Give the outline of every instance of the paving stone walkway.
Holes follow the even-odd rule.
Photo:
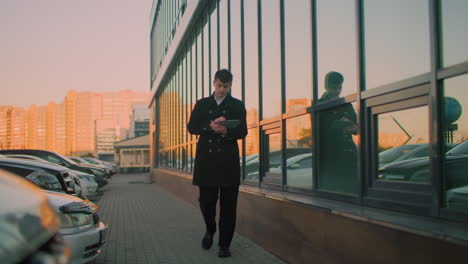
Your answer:
[[[102,252],[93,263],[98,264],[144,263],[181,264],[189,263],[193,264],[202,263],[242,263],[271,264],[284,262],[253,242],[239,235],[235,234],[231,247],[232,257],[224,259],[217,258],[217,235],[214,240],[213,247],[209,250],[201,249],[200,241],[204,233],[204,225],[199,209],[194,207],[161,188],[156,184],[149,184],[149,174],[117,174],[110,179],[108,186],[104,187],[105,192],[96,203],[100,206],[100,216],[103,222],[109,225],[106,244],[102,247]]]

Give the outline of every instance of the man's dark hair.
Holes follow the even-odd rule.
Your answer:
[[[341,73],[333,71],[331,71],[327,73],[325,77],[325,86],[326,88],[330,85],[328,84],[339,84],[343,83],[344,79],[343,75]]]
[[[218,80],[224,83],[232,83],[233,77],[232,73],[229,70],[225,69],[221,69],[217,71],[214,76],[214,80]]]

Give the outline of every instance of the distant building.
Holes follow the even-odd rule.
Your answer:
[[[121,172],[144,172],[149,171],[150,164],[149,139],[149,135],[146,135],[127,139],[114,143],[115,152]]]
[[[130,121],[128,133],[128,138],[138,137],[149,134],[150,111],[149,110],[148,106],[145,104],[133,104],[132,107],[132,113],[130,117]]]

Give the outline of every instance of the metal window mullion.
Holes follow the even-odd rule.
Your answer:
[[[205,68],[204,61],[205,63],[204,57],[205,59],[204,52],[204,28],[203,23],[200,24],[202,25],[200,31],[201,31],[200,35],[201,41],[200,46],[201,44],[200,50],[201,48],[201,84],[202,94],[202,98],[205,97],[204,92],[205,91],[204,87],[204,73],[205,75],[204,68]]]
[[[220,69],[220,48],[221,50],[220,43],[220,15],[219,0],[217,0],[216,3],[216,20],[217,26],[217,44],[216,42],[217,48],[217,70]]]
[[[232,71],[231,58],[231,0],[227,0],[227,25],[228,43],[228,68],[231,72]]]
[[[245,42],[244,21],[244,0],[240,0],[240,7],[241,39],[241,99],[244,104],[245,104]],[[245,137],[242,141],[242,160],[243,164],[242,171],[242,176],[244,180],[245,178],[245,168],[246,144],[246,140]]]
[[[312,67],[313,83],[312,81],[313,91],[313,95],[312,96],[314,105],[317,101],[318,97],[318,76],[317,37],[317,5],[316,0],[311,0],[310,10],[311,18],[311,31]],[[312,137],[314,142],[312,147],[313,153],[313,164],[318,164],[318,148],[317,144],[318,140],[318,112],[313,110],[311,114],[312,118],[312,130],[313,134]],[[313,166],[313,190],[316,190],[318,185],[318,166]]]
[[[262,20],[261,7],[261,1],[263,0],[257,0],[257,16],[258,38],[258,81],[259,85],[258,90],[258,100],[259,106],[258,115],[258,123],[260,123],[259,121],[262,120],[263,114],[262,99],[263,77],[262,56],[262,23],[261,18]],[[259,141],[261,144],[261,139]]]
[[[208,65],[208,72],[209,80],[211,83],[212,79],[212,75],[211,77],[212,72],[211,57],[212,52],[211,37],[211,17],[210,12],[207,12],[206,17],[207,15],[208,22],[207,20],[208,26]],[[211,95],[211,85],[209,85],[209,90]]]
[[[285,9],[284,0],[279,0],[280,10],[280,35],[281,71],[281,114],[285,113],[286,82],[285,61],[285,14],[284,7]],[[287,182],[286,157],[286,128],[285,124],[286,120],[282,119],[280,120],[281,140],[282,166],[282,186],[281,184],[282,191],[284,191],[284,187]]]
[[[430,95],[429,110],[430,108],[430,120],[432,120],[430,127],[430,144],[432,148],[432,155],[430,157],[431,165],[430,163],[432,180],[433,204],[431,208],[431,214],[434,216],[440,216],[440,208],[444,205],[443,202],[444,198],[443,165],[444,155],[442,154],[444,149],[443,142],[443,133],[441,111],[442,109],[441,104],[443,93],[441,90],[440,84],[437,78],[437,72],[440,67],[441,69],[441,57],[440,53],[441,41],[441,28],[439,16],[441,7],[440,1],[433,0],[429,0],[430,39],[431,59],[431,72]]]
[[[368,167],[367,164],[373,159],[366,159],[367,152],[365,151],[366,147],[365,140],[367,134],[365,128],[367,124],[365,117],[366,107],[365,102],[361,100],[361,91],[365,90],[365,56],[364,27],[363,4],[362,0],[355,0],[356,22],[356,34],[358,34],[356,40],[356,49],[357,54],[356,59],[356,67],[358,94],[357,92],[358,112],[358,132],[360,139],[357,145],[358,153],[358,172],[359,188],[358,197],[362,204],[363,200],[363,195],[366,187],[365,183],[366,175],[374,175],[371,173],[367,174],[366,171]]]

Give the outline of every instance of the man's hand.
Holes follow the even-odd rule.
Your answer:
[[[227,128],[219,124],[220,121],[225,121],[226,119],[225,117],[221,116],[211,122],[210,125],[211,129],[216,133],[217,133],[221,134],[226,135],[227,131]]]

